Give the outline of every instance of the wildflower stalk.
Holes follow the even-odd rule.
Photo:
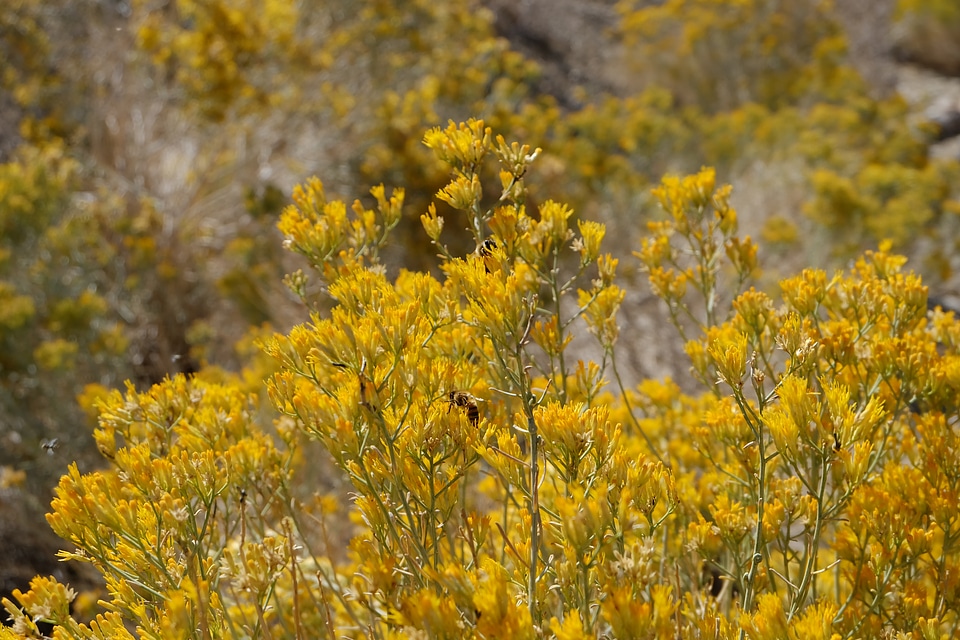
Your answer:
[[[538,620],[537,586],[540,539],[542,527],[539,498],[540,471],[539,466],[539,436],[531,402],[524,402],[527,415],[527,426],[529,437],[531,457],[530,468],[530,483],[531,541],[528,582],[529,606],[531,617],[534,621]]]
[[[819,553],[820,539],[826,517],[823,502],[825,498],[827,475],[827,461],[821,459],[818,489],[814,497],[816,501],[816,514],[813,533],[808,542],[806,562],[803,567],[800,583],[797,588],[788,616],[788,622],[803,608],[809,590],[816,574],[816,563]]]
[[[527,342],[535,314],[536,302],[534,298],[530,302],[530,311],[524,332],[515,343],[514,360],[519,370],[513,374],[520,387],[520,397],[527,422],[526,426],[527,438],[530,450],[528,500],[528,507],[531,519],[530,532],[529,572],[528,579],[528,603],[531,619],[536,623],[539,619],[539,610],[537,598],[537,585],[539,566],[539,559],[542,524],[539,495],[540,479],[540,438],[534,411],[538,403],[533,391],[527,371],[523,364],[524,356],[524,346]]]
[[[742,392],[742,387],[734,385],[734,397],[740,409],[742,415],[753,431],[758,454],[758,468],[756,476],[756,503],[757,511],[754,529],[754,543],[750,561],[750,567],[745,577],[741,607],[744,612],[752,609],[756,592],[755,582],[758,569],[765,557],[766,542],[763,530],[763,521],[768,488],[767,465],[769,459],[766,453],[766,438],[762,420],[753,412]],[[739,636],[741,640],[745,637],[745,632],[742,628]]]
[[[358,627],[362,624],[356,613],[354,606],[344,598],[343,591],[334,578],[330,576],[323,570],[318,568],[316,573],[319,595],[314,595],[312,591],[307,590],[315,607],[323,612],[324,618],[324,623],[331,638],[337,637],[335,632],[333,614],[330,604],[330,598],[327,593],[328,588],[339,603],[341,609],[349,618],[350,622]],[[304,526],[301,522],[304,511],[298,508],[289,509],[289,518],[299,537],[300,542],[308,555],[313,565],[319,566],[321,557],[312,547],[309,536],[305,535]],[[328,553],[333,548],[325,520],[312,516],[321,529],[323,544]],[[297,501],[292,498],[287,502],[293,506]]]
[[[555,381],[559,376],[559,385],[558,392],[560,404],[565,404],[567,399],[567,374],[565,362],[564,335],[565,323],[560,321],[561,315],[561,297],[565,292],[559,284],[557,276],[559,271],[558,256],[559,251],[555,251],[553,255],[553,267],[550,271],[549,285],[551,289],[555,308],[553,313],[557,321],[557,330],[558,334],[557,343],[558,348],[556,354],[550,353],[551,364],[556,357],[559,366],[552,377]]]
[[[291,561],[292,599],[295,634],[297,640],[303,639],[303,632],[301,624],[301,617],[299,605],[298,570],[298,564],[296,560],[296,547],[294,543],[293,528],[290,518],[283,518],[282,524],[287,540],[289,553]]]
[[[744,587],[744,594],[741,607],[745,612],[752,609],[756,589],[754,583],[758,568],[763,561],[763,550],[765,546],[764,537],[762,531],[762,525],[765,499],[761,492],[757,499],[757,515],[754,534],[754,544],[753,553],[750,560],[750,568],[746,576],[746,583]],[[765,463],[761,463],[757,481],[765,479]],[[744,637],[742,630],[740,637]]]

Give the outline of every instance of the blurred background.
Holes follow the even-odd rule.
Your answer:
[[[307,319],[302,303],[281,282],[302,264],[282,247],[275,223],[295,184],[317,175],[331,198],[372,202],[367,190],[376,183],[407,188],[406,212],[386,259],[389,267],[432,269],[437,261],[418,220],[448,176],[420,141],[427,128],[477,116],[505,137],[545,149],[528,179],[530,206],[549,198],[570,203],[578,216],[607,223],[606,249],[620,258],[621,283],[627,290],[620,344],[632,380],[683,373],[681,352],[629,251],[637,249],[647,221],[659,215],[648,193],[663,175],[716,166],[719,180],[732,183],[742,231],[760,241],[764,286],[802,267],[842,268],[861,251],[889,239],[928,283],[933,298],[948,307],[959,290],[960,164],[960,3],[956,0],[634,0],[7,0],[0,4],[0,597],[25,586],[36,572],[82,583],[81,569],[56,562],[57,540],[42,519],[57,481],[72,462],[85,472],[105,463],[92,442],[96,398],[128,381],[140,390],[175,373],[238,377],[258,393],[264,365],[254,344],[257,336]],[[472,251],[464,226],[446,209],[451,246]]]

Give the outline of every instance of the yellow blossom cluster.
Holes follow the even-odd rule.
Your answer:
[[[324,283],[321,300],[311,299],[302,274],[287,279],[315,309],[308,322],[261,340],[269,372],[266,387],[274,415],[243,382],[207,373],[168,380],[150,389],[100,394],[95,441],[110,467],[82,474],[75,465],[61,481],[48,521],[73,548],[62,556],[92,564],[106,579],[102,613],[84,623],[71,615],[72,589],[45,577],[3,603],[12,621],[0,638],[37,637],[39,622],[54,624],[56,638],[148,637],[566,638],[948,638],[959,625],[960,523],[955,507],[959,489],[960,329],[951,312],[927,310],[927,290],[885,243],[841,273],[808,270],[781,281],[779,292],[758,290],[758,246],[739,234],[729,186],[717,185],[713,170],[665,179],[653,194],[664,210],[636,252],[686,343],[692,374],[689,384],[648,380],[628,389],[617,370],[618,309],[627,292],[615,284],[617,260],[600,250],[605,228],[550,200],[528,208],[525,181],[539,151],[505,141],[478,119],[428,131],[423,141],[451,170],[450,183],[435,196],[453,207],[444,217],[435,206],[420,218],[438,254],[433,272],[388,269],[380,254],[403,207],[402,193],[373,189],[377,212],[327,199],[317,178],[298,189],[279,223],[290,247],[308,258]],[[331,542],[331,499],[315,499],[296,481],[314,444],[320,444],[350,487],[350,528]],[[476,250],[455,256],[442,235],[446,220],[471,231]],[[597,362],[574,359],[571,338],[577,331],[594,335]],[[501,188],[488,193],[489,161]]]

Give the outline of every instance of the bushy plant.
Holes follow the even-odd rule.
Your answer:
[[[10,162],[0,164],[0,437],[0,464],[4,469],[29,472],[23,485],[28,491],[10,499],[29,503],[29,493],[41,499],[29,508],[43,527],[42,512],[54,486],[71,460],[87,471],[101,462],[89,437],[90,418],[76,401],[78,394],[93,398],[129,379],[147,387],[173,371],[195,370],[204,359],[202,336],[191,335],[204,311],[198,284],[187,282],[173,255],[176,244],[163,238],[161,217],[148,199],[122,198],[88,175],[59,139],[41,146],[22,145]]]
[[[754,191],[767,191],[759,205],[742,201],[748,221],[757,226],[769,219],[787,233],[771,233],[771,237],[795,239],[788,253],[823,263],[852,259],[866,248],[890,237],[899,251],[929,260],[919,266],[936,286],[956,270],[951,260],[957,163],[929,158],[930,127],[910,116],[910,108],[899,95],[877,100],[847,61],[845,39],[830,3],[817,0],[792,3],[765,0],[745,2],[679,0],[661,3],[620,2],[622,39],[643,85],[664,93],[662,119],[678,129],[662,124],[655,131],[668,132],[656,146],[638,145],[640,162],[663,158],[652,175],[665,171],[689,172],[704,164],[716,167],[720,175],[738,177],[755,172],[763,176]],[[641,122],[657,122],[647,111],[633,107],[611,128],[625,138]],[[603,166],[615,166],[624,150],[606,146]],[[932,6],[909,11],[945,12]]]
[[[897,52],[905,59],[925,65],[951,75],[960,74],[960,45],[957,44],[960,39],[960,9],[955,2],[948,0],[898,0],[896,5],[897,21],[894,32]]]
[[[853,499],[834,497],[820,530],[789,509],[779,528],[746,529],[738,545],[712,528],[766,520],[780,482],[817,460],[773,456],[761,474],[756,459],[780,450],[771,426],[735,446],[736,439],[759,424],[745,407],[774,412],[782,397],[743,392],[736,425],[715,393],[716,362],[729,348],[728,314],[755,313],[737,294],[769,285],[814,255],[847,259],[889,237],[897,250],[928,252],[923,267],[944,280],[955,272],[956,165],[927,158],[927,137],[900,100],[872,100],[844,62],[844,44],[826,2],[623,2],[623,33],[641,76],[658,84],[633,97],[582,95],[583,107],[567,112],[534,91],[537,68],[495,34],[491,17],[473,2],[212,0],[82,4],[31,0],[0,6],[1,100],[15,100],[26,147],[0,167],[0,435],[0,485],[36,484],[77,456],[78,466],[58,503],[57,529],[108,577],[114,632],[140,624],[144,635],[343,634],[389,635],[406,626],[442,635],[516,624],[555,634],[640,633],[612,620],[660,610],[686,620],[714,609],[731,630],[779,596],[792,625],[830,585],[851,599],[832,615],[842,636],[861,633],[846,622],[858,606],[897,629],[910,627],[887,609],[895,593],[866,606],[866,588],[835,565],[831,579],[815,563],[840,558],[833,541]],[[405,185],[404,193],[378,188],[352,207],[327,197],[320,181],[304,183],[280,225],[290,247],[315,268],[286,278],[313,313],[311,324],[266,342],[271,357],[234,376],[217,367],[146,390],[167,372],[225,363],[225,343],[249,324],[278,319],[293,299],[275,284],[293,260],[282,257],[274,224],[278,191],[306,171],[320,172],[328,190],[348,193],[371,181]],[[623,300],[634,317],[640,292],[613,278],[617,266],[629,276],[644,267],[695,361],[694,376],[630,386],[648,364],[630,340],[619,340],[615,312]],[[786,256],[761,280],[752,243],[738,239],[729,195],[708,171],[649,190],[664,172],[690,173],[706,163],[726,180],[762,165],[768,178],[744,218],[768,237]],[[157,542],[125,541],[73,513],[81,497],[105,504],[104,519],[121,526],[111,508],[149,511],[160,493],[183,500],[191,517],[174,523],[157,509]],[[356,532],[331,515],[333,500],[312,502],[300,487],[319,481],[318,467],[303,462],[326,446],[361,499],[352,510]],[[104,397],[99,443],[112,469],[97,475],[75,446],[87,441],[84,417],[69,399],[78,394],[89,411]],[[735,323],[752,351],[765,355],[766,390],[793,371],[784,353]],[[474,113],[532,148],[502,146],[477,123],[420,136],[429,124]],[[194,416],[234,415],[241,404],[241,431],[198,445]],[[825,303],[804,320],[812,338],[840,329],[849,312]],[[883,322],[868,312],[850,347],[859,359],[875,352]],[[638,262],[599,253],[600,226],[570,213],[607,222],[606,249],[622,257],[637,244],[634,230],[656,219]],[[786,292],[775,302],[756,293],[768,330],[778,335],[790,318]],[[763,562],[747,599],[750,550],[775,540],[783,560]],[[209,450],[222,476],[205,485],[183,467]],[[76,66],[78,41],[108,32],[95,63]],[[174,485],[128,486],[170,463],[178,469]],[[870,279],[859,270],[811,285],[830,292]],[[826,374],[804,378],[818,394],[840,365],[824,363]],[[268,371],[281,419],[259,397]],[[237,446],[257,453],[238,467],[224,452]],[[950,567],[950,544],[920,561]],[[164,574],[140,578],[140,552]],[[270,479],[262,496],[242,487],[258,475]],[[913,424],[900,405],[889,433]],[[875,593],[905,588],[894,571]],[[129,376],[136,382],[124,397],[107,391]],[[868,391],[850,386],[850,401],[859,412]],[[121,456],[141,446],[150,469]],[[337,542],[356,536],[350,557],[336,553]],[[31,595],[28,615],[51,618]],[[198,538],[192,552],[169,542]],[[652,340],[671,345],[675,335],[666,330]],[[919,314],[911,330],[926,341]],[[35,593],[60,590],[41,580]]]
[[[86,382],[97,380],[90,371],[103,364],[129,375],[131,370],[117,365],[130,342],[117,317],[107,313],[106,288],[98,288],[88,268],[99,257],[107,258],[108,248],[99,246],[93,255],[84,252],[91,221],[64,214],[78,180],[78,166],[66,153],[63,144],[50,144],[43,147],[22,146],[12,161],[0,165],[0,334],[0,438],[3,442],[0,464],[30,469],[34,487],[45,479],[50,485],[62,472],[62,467],[51,472],[48,457],[42,455],[41,443],[57,440],[60,444],[71,443],[70,452],[79,457],[88,444],[72,442],[74,435],[61,425],[80,418],[78,411],[71,411],[70,401],[62,403],[55,398],[72,398]]]
[[[808,257],[835,235],[816,232],[823,221],[835,219],[822,189],[810,203],[810,176],[854,181],[867,163],[903,163],[907,169],[925,170],[927,142],[922,131],[906,124],[905,107],[896,100],[875,101],[847,62],[845,39],[828,1],[620,3],[621,23],[617,29],[643,90],[638,95],[589,95],[583,91],[583,107],[562,110],[551,97],[534,94],[537,64],[514,51],[494,31],[491,16],[467,0],[439,4],[423,1],[290,3],[254,0],[237,5],[216,0],[190,0],[161,5],[140,0],[131,6],[138,47],[149,55],[150,66],[131,66],[129,73],[149,73],[172,108],[202,122],[194,132],[206,154],[201,173],[229,171],[245,190],[262,188],[257,175],[263,170],[291,183],[288,165],[324,173],[327,185],[348,193],[378,181],[405,185],[407,202],[418,211],[444,183],[443,167],[416,141],[431,123],[481,114],[500,131],[549,150],[541,173],[527,181],[531,199],[559,199],[602,220],[617,232],[635,224],[632,213],[649,203],[647,190],[666,172],[689,173],[704,165],[715,166],[724,179],[735,179],[758,165],[771,165],[769,190],[784,199],[775,213],[792,220],[796,239],[816,238],[790,251]],[[219,284],[249,319],[262,320],[278,301],[265,298],[264,278],[251,276],[271,254],[248,237],[232,245],[227,237],[219,242],[236,261]],[[903,200],[925,204],[904,214],[903,235],[938,226],[943,202],[929,202],[907,182],[897,185]],[[416,269],[429,268],[429,261],[409,263],[411,256],[425,255],[415,215],[398,224],[390,251]],[[879,240],[869,225],[853,225],[837,252],[844,260]],[[749,220],[765,219],[771,212],[744,201]],[[462,251],[470,239],[451,235],[450,245]],[[890,176],[910,173],[896,166],[884,168]],[[815,212],[813,223],[796,214],[802,209]],[[185,218],[194,206],[174,207]],[[893,218],[887,210],[867,218]]]
[[[668,89],[680,97],[682,103],[713,113],[730,110],[747,103],[756,103],[775,108],[812,99],[828,99],[850,89],[843,84],[857,81],[854,72],[843,64],[845,40],[838,24],[833,17],[830,3],[819,0],[784,1],[780,0],[751,0],[743,2],[708,0],[672,0],[661,3],[646,3],[626,0],[617,4],[623,18],[621,29],[626,43],[635,54],[634,63],[647,81]]]
[[[524,182],[540,151],[496,137],[481,121],[430,130],[423,141],[452,170],[451,181],[436,195],[459,213],[443,217],[432,206],[420,219],[439,255],[435,273],[388,269],[379,256],[403,210],[403,191],[374,188],[375,209],[328,199],[319,179],[298,187],[279,224],[290,248],[306,257],[314,272],[289,275],[286,283],[314,309],[309,322],[262,342],[274,369],[267,382],[275,419],[244,383],[221,376],[175,377],[145,392],[115,392],[101,401],[96,441],[111,467],[86,475],[73,468],[62,480],[48,520],[76,549],[63,556],[93,564],[107,579],[106,611],[85,625],[70,616],[71,589],[45,577],[4,605],[13,619],[0,637],[37,637],[37,621],[53,623],[55,637],[429,637],[934,638],[956,632],[958,540],[955,506],[960,327],[951,313],[927,310],[927,289],[885,245],[862,256],[849,271],[829,274],[811,268],[781,282],[776,296],[752,287],[759,270],[756,244],[738,233],[737,213],[712,170],[664,179],[653,194],[665,213],[643,238],[636,254],[685,339],[696,395],[665,379],[624,389],[617,368],[619,306],[627,293],[614,282],[618,260],[602,251],[603,225],[574,218],[569,207],[549,200],[527,210]],[[351,485],[351,535],[344,555],[331,538],[335,501],[295,486],[309,441],[320,442]],[[465,256],[450,253],[443,231],[450,224],[468,227],[477,249]],[[570,361],[569,340],[586,329],[597,341],[596,361]],[[489,194],[480,175],[489,155],[499,166],[499,189]],[[316,300],[309,279],[318,278],[333,307]]]

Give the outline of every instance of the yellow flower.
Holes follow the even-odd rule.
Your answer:
[[[523,603],[518,601],[514,594],[505,569],[494,560],[486,558],[481,565],[482,576],[478,584],[473,600],[477,616],[476,630],[485,637],[528,639],[534,638],[534,630],[528,607]]]
[[[574,611],[570,611],[565,615],[562,623],[555,617],[551,618],[549,626],[554,635],[557,640],[586,640],[595,638],[595,634],[587,634],[584,629],[578,612]]]
[[[432,241],[437,242],[443,229],[444,219],[438,216],[435,205],[431,203],[428,208],[428,212],[421,215],[421,222],[428,236]]]
[[[601,345],[606,349],[612,349],[618,338],[620,328],[616,321],[616,316],[625,297],[625,291],[614,285],[609,285],[592,294],[582,290],[578,291],[578,304],[586,310],[585,317],[590,332],[596,336]]]
[[[786,616],[779,596],[773,593],[761,593],[757,599],[757,610],[753,613],[745,613],[741,615],[740,622],[742,627],[747,633],[747,637],[753,640],[782,640],[786,638],[790,638]]]
[[[770,324],[774,317],[773,302],[765,293],[758,291],[751,287],[748,291],[744,292],[733,301],[732,306],[738,315],[737,320],[742,323],[744,332],[749,330],[752,335],[760,336]]]
[[[537,148],[531,152],[529,145],[521,145],[517,142],[513,142],[508,146],[505,140],[502,136],[498,135],[496,138],[497,147],[496,145],[495,152],[501,164],[512,177],[519,178],[523,176],[527,166],[529,164],[535,160],[542,150]]]
[[[606,229],[603,224],[593,221],[586,221],[578,220],[577,224],[581,235],[580,254],[580,262],[583,267],[595,261],[600,254],[600,248]]]
[[[733,548],[737,548],[751,528],[744,504],[732,500],[725,494],[720,494],[714,504],[710,505],[709,509],[718,528],[720,536]]]
[[[41,621],[56,624],[63,624],[70,618],[70,604],[78,594],[69,587],[59,583],[53,577],[47,578],[38,576],[31,579],[29,592],[24,593],[17,589],[13,590],[13,595],[20,603],[26,613],[35,621]],[[8,601],[4,598],[4,604],[9,612],[15,617],[20,616]]]
[[[823,270],[805,269],[800,275],[781,281],[780,286],[784,301],[792,309],[804,316],[814,313],[827,294],[828,288],[826,274]]]
[[[748,340],[746,335],[742,333],[731,335],[718,334],[710,343],[707,350],[717,370],[720,380],[735,389],[741,388],[746,371],[747,353],[747,346]]]
[[[824,600],[806,608],[801,616],[790,624],[789,635],[790,640],[832,640],[841,636],[834,631],[834,620],[839,608],[835,602]]]
[[[479,204],[482,194],[482,189],[478,176],[474,174],[470,177],[458,176],[444,188],[437,192],[436,197],[446,202],[456,209],[461,210],[467,210]]]
[[[472,173],[479,169],[482,160],[491,147],[491,129],[484,126],[484,121],[472,119],[467,122],[456,124],[450,121],[446,129],[442,130],[438,127],[430,130],[424,135],[423,144],[434,151],[442,161],[458,169]]]

